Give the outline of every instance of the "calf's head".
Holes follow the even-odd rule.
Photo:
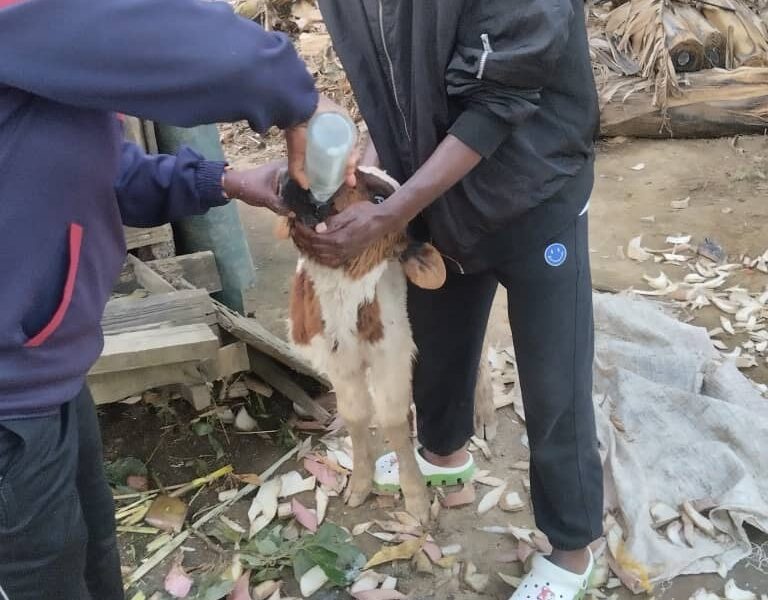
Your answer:
[[[340,213],[356,203],[362,202],[383,203],[400,185],[380,169],[369,167],[359,167],[356,174],[357,186],[353,188],[344,184],[326,204],[316,204],[310,192],[304,190],[286,175],[281,182],[281,197],[295,216],[290,218],[285,217],[278,220],[274,234],[280,239],[288,239],[296,221],[313,228],[329,217]],[[384,261],[398,258],[408,279],[417,286],[426,289],[438,289],[445,283],[446,269],[441,255],[431,244],[410,240],[404,230],[388,234],[373,242],[358,255],[341,267],[353,280],[362,277]]]

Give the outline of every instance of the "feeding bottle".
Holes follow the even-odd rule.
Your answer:
[[[324,204],[334,195],[344,182],[349,157],[355,146],[357,138],[357,127],[347,116],[334,112],[315,114],[308,126],[305,168],[312,194],[316,203]]]

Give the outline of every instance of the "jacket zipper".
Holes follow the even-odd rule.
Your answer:
[[[384,21],[383,0],[378,0],[379,16],[379,26],[381,39],[385,55],[389,68],[392,88],[396,105],[402,118],[406,136],[408,138],[409,142],[412,141],[405,113],[399,101],[398,91],[395,79],[395,73],[393,64],[385,36]]]
[[[394,67],[388,47],[385,34],[384,25],[384,19],[383,0],[378,0],[379,24],[380,36],[384,52],[388,65],[390,74],[391,84],[395,102],[402,119],[406,137],[411,141],[411,137],[406,116],[400,102],[396,83]],[[460,262],[449,256],[442,254],[442,256],[456,265],[460,274],[465,275],[464,269]]]
[[[476,78],[481,81],[483,78],[487,63],[488,58],[491,53],[493,53],[493,49],[490,43],[489,35],[485,33],[481,35],[481,39],[483,47],[483,53],[480,60],[479,69]]]

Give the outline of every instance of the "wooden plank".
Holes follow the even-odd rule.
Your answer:
[[[142,369],[110,373],[90,374],[88,378],[88,385],[96,404],[104,404],[116,402],[152,389],[177,384],[195,385],[205,383],[206,379],[201,370],[201,361],[194,360],[165,365],[147,367]]]
[[[320,374],[291,348],[288,343],[272,334],[262,325],[256,319],[244,317],[215,300],[214,305],[219,325],[235,337],[245,342],[250,346],[300,373],[310,376],[329,388],[331,387],[330,383],[327,378]]]
[[[117,298],[108,302],[102,321],[103,332],[110,334],[145,329],[160,325],[178,326],[192,324],[212,324],[217,322],[212,300],[206,291],[194,289],[161,294],[151,294],[143,298],[129,297]]]
[[[220,348],[217,356],[216,365],[217,378],[227,377],[250,369],[250,363],[246,345],[242,342],[237,342]]]
[[[145,142],[145,149],[147,153],[156,154],[159,152],[154,123],[151,121],[142,120],[141,123],[143,131],[143,135]]]
[[[145,131],[142,123],[138,118],[131,116],[125,116],[123,123],[123,127],[125,139],[137,145],[146,152],[147,150],[147,141],[145,137]]]
[[[127,263],[132,267],[136,280],[141,287],[154,294],[172,293],[176,291],[173,285],[171,284],[146,264],[131,254],[127,254]]]
[[[212,396],[210,388],[206,384],[190,385],[181,384],[178,387],[182,397],[190,403],[197,412],[201,411],[212,405]]]
[[[124,229],[127,248],[129,250],[162,243],[173,242],[173,235],[171,226],[167,224],[159,227],[149,228],[141,228],[125,227]]]
[[[324,424],[331,420],[331,414],[316,402],[298,385],[293,381],[288,373],[274,360],[259,352],[251,351],[250,356],[251,370],[267,383],[318,421]]]
[[[91,374],[110,373],[188,361],[215,358],[219,347],[219,340],[206,324],[193,324],[174,327],[162,327],[140,331],[133,331],[105,336],[102,355],[91,370]]]
[[[210,293],[222,291],[222,283],[213,252],[209,251],[203,251],[190,254],[182,255],[171,258],[151,261],[145,264],[162,275],[167,280],[173,283],[176,279],[183,278],[196,288],[205,289]]]
[[[88,384],[96,404],[104,404],[116,402],[154,388],[179,384],[187,386],[195,386],[215,381],[250,369],[247,348],[240,342],[219,348],[216,358],[201,361],[197,360],[181,362],[165,365],[151,366],[140,369],[112,373],[92,374],[88,376]]]

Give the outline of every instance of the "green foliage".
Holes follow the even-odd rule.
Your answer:
[[[297,539],[287,540],[282,536],[282,526],[278,525],[266,530],[241,548],[240,558],[246,568],[252,569],[256,582],[279,577],[282,570],[291,567],[298,582],[307,571],[316,566],[320,566],[326,574],[333,585],[343,587],[352,583],[366,562],[365,556],[352,544],[349,534],[337,526],[327,522],[320,527],[316,534],[303,536]]]

